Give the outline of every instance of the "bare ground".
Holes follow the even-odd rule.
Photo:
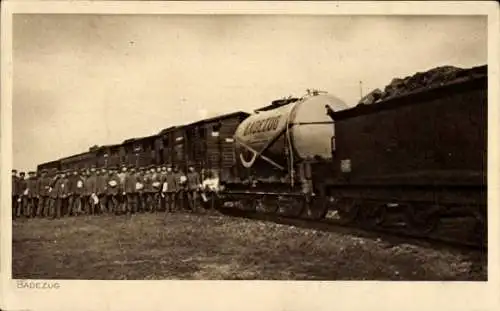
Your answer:
[[[101,279],[105,280],[136,279],[249,279],[310,280],[486,280],[486,255],[479,252],[463,252],[451,250],[440,250],[407,244],[395,245],[380,239],[373,239],[238,218],[217,215],[169,214],[164,223],[162,214],[139,214],[130,219],[123,216],[85,216],[53,220],[47,219],[15,220],[13,226],[13,278],[22,279]]]

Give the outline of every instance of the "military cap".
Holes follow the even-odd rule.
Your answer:
[[[17,173],[18,171],[16,169],[12,169],[12,173]]]
[[[25,172],[22,171],[18,174],[22,175],[25,175]]]
[[[130,166],[130,171],[135,171],[136,169],[136,168],[132,166],[131,168]]]
[[[28,173],[29,175],[33,175],[36,173],[33,171],[29,171]]]

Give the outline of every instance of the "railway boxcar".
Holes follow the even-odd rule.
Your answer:
[[[443,217],[473,217],[480,231],[484,231],[486,215],[486,195],[487,93],[487,67],[483,66],[464,71],[463,77],[456,82],[397,97],[373,105],[362,105],[332,114],[335,130],[333,141],[332,176],[325,184],[331,207],[337,209],[346,222],[356,219],[377,225],[382,224],[391,210],[406,215],[407,222],[415,229],[430,232]],[[322,174],[316,176],[312,179],[325,178]],[[321,171],[314,169],[315,174]]]
[[[122,148],[120,144],[114,144],[116,145],[111,145],[99,146],[95,152],[96,162],[96,167],[101,167],[118,166],[122,163],[125,155]]]
[[[125,163],[131,165],[139,167],[143,166],[147,166],[151,164],[158,164],[162,163],[160,157],[157,153],[156,142],[158,135],[152,135],[144,137],[129,139],[123,142],[121,146],[120,145],[122,156],[121,163]]]
[[[164,155],[164,159],[166,163],[178,166],[179,168],[186,169],[189,164],[195,166],[197,170],[206,169],[210,169],[220,174],[227,174],[235,162],[234,158],[233,141],[234,132],[238,126],[249,114],[244,112],[236,112],[198,121],[187,125],[170,128],[161,133],[161,143],[158,144],[162,149],[159,153]]]
[[[175,144],[175,140],[176,126],[172,126],[162,130],[157,136],[155,145],[160,162],[160,163],[172,165],[174,162],[174,156],[173,147]]]

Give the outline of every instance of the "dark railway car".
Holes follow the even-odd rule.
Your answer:
[[[165,164],[172,165],[174,162],[174,151],[173,153],[175,143],[175,139],[176,127],[172,126],[161,131],[156,137],[155,146],[160,163]]]
[[[99,146],[95,152],[96,158],[96,166],[100,168],[102,167],[119,166],[124,158],[124,154],[120,144],[112,145]]]
[[[484,66],[469,70],[470,78],[446,85],[398,97],[371,105],[360,105],[354,108],[334,113],[332,117],[335,122],[335,136],[333,140],[333,166],[331,170],[335,179],[329,181],[327,192],[335,206],[347,221],[359,218],[383,224],[391,205],[396,212],[403,212],[412,226],[425,231],[431,231],[442,217],[459,217],[470,216],[476,218],[479,228],[485,225],[486,214],[487,76],[487,70]],[[312,178],[324,178],[321,174]],[[322,170],[312,170],[317,173]]]
[[[194,165],[197,170],[206,169],[210,169],[220,174],[227,174],[235,162],[233,144],[233,138],[234,132],[238,126],[249,114],[244,112],[239,111],[233,113],[202,120],[183,126],[170,128],[161,133],[161,142],[157,144],[163,149],[158,153],[163,154],[163,160],[167,163],[175,165],[185,170],[188,165]]]
[[[161,164],[161,159],[157,151],[156,145],[157,135],[152,135],[144,137],[129,139],[123,142],[121,146],[121,152],[123,156],[120,162],[139,167],[143,166],[147,166],[151,164]]]

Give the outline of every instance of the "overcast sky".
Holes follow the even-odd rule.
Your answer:
[[[16,15],[14,19],[13,40],[14,73],[13,106],[13,163],[15,168],[26,170],[36,168],[37,164],[84,151],[90,146],[117,143],[129,138],[153,134],[169,126],[194,121],[204,117],[241,110],[248,111],[265,105],[274,99],[289,95],[302,96],[309,87],[327,91],[354,105],[360,97],[359,80],[363,81],[364,94],[377,87],[382,88],[395,77],[402,77],[438,66],[449,65],[469,67],[487,63],[487,20],[482,17],[439,16],[415,17],[282,16],[150,15]]]

